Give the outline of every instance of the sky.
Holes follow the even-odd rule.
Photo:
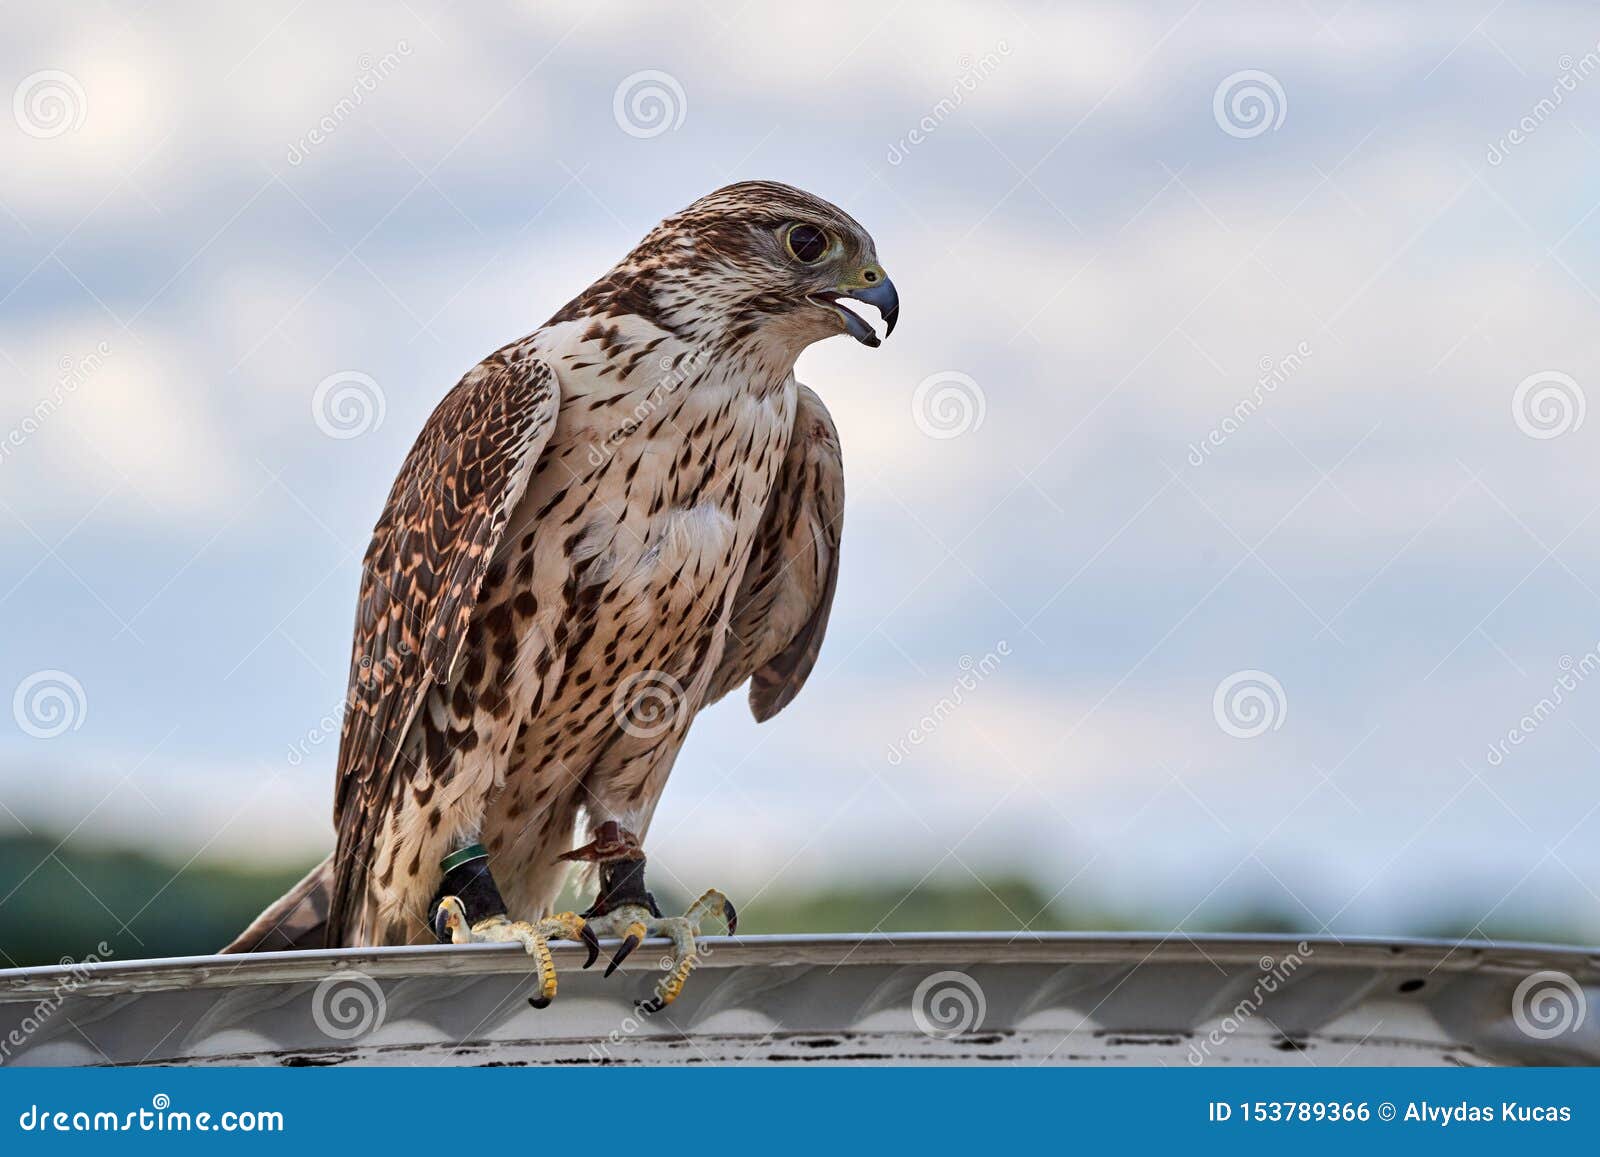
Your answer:
[[[670,212],[738,178],[785,180],[834,201],[867,227],[904,301],[899,329],[879,351],[839,338],[809,349],[797,367],[839,424],[849,492],[837,602],[818,666],[793,706],[760,727],[735,695],[698,718],[650,831],[652,861],[692,893],[714,883],[745,903],[835,880],[986,880],[1022,872],[1063,905],[1113,903],[1183,926],[1246,904],[1281,907],[1311,930],[1378,934],[1442,911],[1488,922],[1536,913],[1600,934],[1600,414],[1586,420],[1600,298],[1600,16],[1580,4],[762,4],[125,4],[106,1],[16,8],[0,53],[0,323],[0,730],[0,831],[149,849],[169,859],[308,865],[331,847],[332,775],[360,556],[395,471],[433,405],[484,354],[534,329]]]

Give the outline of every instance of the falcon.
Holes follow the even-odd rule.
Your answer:
[[[501,348],[469,371],[434,411],[399,472],[365,555],[337,771],[334,852],[223,951],[485,941],[519,942],[536,961],[540,1008],[556,994],[550,939],[586,940],[593,964],[600,934],[621,940],[606,975],[646,936],[670,938],[674,964],[644,1008],[670,1004],[694,966],[701,921],[716,916],[734,931],[735,909],[714,889],[679,917],[664,917],[645,886],[644,838],[692,719],[703,708],[746,682],[754,718],[765,722],[796,696],[818,658],[837,581],[844,491],[839,441],[827,408],[793,373],[797,356],[810,344],[841,333],[876,348],[878,331],[847,299],[876,308],[887,338],[898,319],[898,296],[864,228],[833,204],[785,184],[746,181],[715,191],[661,222],[625,258],[531,335]],[[552,911],[572,864],[591,865],[599,894],[585,913]]]

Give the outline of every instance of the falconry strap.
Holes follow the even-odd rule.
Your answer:
[[[480,844],[475,843],[450,854],[441,861],[443,879],[429,906],[430,911],[436,910],[441,900],[448,896],[455,896],[461,903],[465,913],[468,927],[474,927],[484,920],[506,912],[506,906],[489,870],[489,852]]]
[[[644,886],[645,857],[638,856],[602,863],[600,871],[600,889],[594,904],[582,914],[585,919],[600,917],[617,908],[626,905],[642,907],[659,919],[662,914],[653,896]]]

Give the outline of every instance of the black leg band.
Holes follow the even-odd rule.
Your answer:
[[[447,896],[456,896],[463,906],[469,928],[493,916],[506,914],[506,907],[490,872],[487,851],[478,844],[452,854],[443,861],[444,877],[430,904],[430,913],[436,910],[440,901]],[[448,942],[447,936],[440,936],[441,941]]]
[[[646,860],[641,858],[613,861],[601,865],[599,894],[592,907],[582,915],[586,918],[601,916],[621,905],[635,905],[645,907],[653,917],[660,918],[662,914],[652,894],[645,887],[644,880]]]

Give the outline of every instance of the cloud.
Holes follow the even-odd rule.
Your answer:
[[[45,44],[34,43],[26,54],[20,38],[6,54],[8,77],[16,76],[8,110],[17,122],[0,135],[0,199],[37,229],[64,222],[71,226],[99,207],[109,207],[114,218],[133,205],[140,216],[150,210],[137,196],[142,181],[159,175],[151,172],[132,182],[125,179],[162,144],[163,128],[182,112],[178,65],[169,45],[134,22],[121,28],[53,29]],[[37,112],[15,117],[17,94],[42,73],[66,77],[54,83],[46,77],[33,81],[34,98],[44,103]],[[28,131],[27,124],[35,120],[49,127],[46,135]]]
[[[28,652],[98,655],[96,713],[130,750],[161,738],[178,684],[220,736],[214,781],[195,768],[138,780],[173,826],[207,837],[250,799],[259,745],[340,697],[354,561],[398,462],[435,401],[484,353],[536,327],[658,219],[724,179],[771,174],[832,195],[872,229],[906,304],[902,326],[880,351],[834,341],[807,352],[798,371],[831,405],[845,441],[850,498],[843,573],[827,646],[804,697],[763,729],[729,703],[700,722],[661,809],[663,860],[706,875],[736,860],[818,877],[861,862],[903,871],[1015,860],[1059,881],[1074,875],[1193,903],[1269,832],[1263,858],[1300,894],[1314,895],[1321,864],[1373,879],[1370,912],[1410,902],[1412,857],[1441,877],[1489,862],[1513,880],[1569,827],[1588,751],[1577,714],[1540,731],[1514,769],[1534,801],[1523,828],[1478,784],[1427,827],[1489,738],[1459,720],[1515,721],[1593,611],[1594,423],[1547,441],[1518,430],[1510,400],[1528,374],[1557,369],[1594,397],[1585,122],[1599,96],[1586,90],[1498,167],[1483,150],[1524,112],[1558,56],[1593,42],[1578,13],[1545,6],[1512,17],[1355,4],[1325,21],[1296,7],[1256,12],[960,4],[894,18],[839,3],[797,15],[755,6],[687,22],[656,7],[570,4],[500,10],[231,8],[136,14],[99,28],[30,9],[0,53],[12,82],[45,68],[68,71],[86,94],[83,125],[51,138],[0,132],[0,200],[21,225],[7,231],[0,428],[38,427],[0,457],[6,500],[50,542],[73,531],[73,566],[88,578],[139,573],[140,639],[110,646],[37,571]],[[1252,746],[1224,735],[1209,719],[1211,689],[1229,672],[1260,666],[1282,679],[1292,699],[1290,728]],[[326,840],[327,762],[259,801],[261,854],[307,855]],[[1210,101],[1221,78],[1246,67],[1272,71],[1288,95],[1280,131],[1243,141],[1218,129]],[[326,439],[309,413],[316,383],[344,369],[368,374],[385,393],[385,423],[357,440]],[[621,78],[646,68],[670,72],[689,102],[681,128],[645,141],[616,126],[611,101]],[[950,691],[957,661],[1005,637],[1018,655],[896,767],[883,754]],[[951,439],[930,436],[912,409],[920,383],[963,374],[982,395],[984,422]],[[885,152],[959,84],[963,63],[1005,40],[1011,51],[899,166]],[[117,757],[73,753],[70,791],[23,800],[70,827]],[[41,421],[35,407],[104,342],[109,349]],[[1304,345],[1299,365],[1254,405],[1260,376]],[[1190,448],[1228,423],[1225,440],[1194,466]],[[1315,776],[1349,758],[1337,778],[1360,812]],[[1232,887],[1275,886],[1251,867]],[[203,550],[228,519],[227,550]],[[271,503],[248,501],[275,474]]]
[[[77,520],[83,510],[105,503],[135,523],[181,526],[191,515],[221,511],[240,493],[242,473],[226,426],[201,384],[201,374],[183,350],[154,339],[144,342],[112,325],[75,321],[27,334],[10,331],[0,338],[20,373],[7,392],[13,400],[8,416],[14,431],[34,431],[8,450],[6,467],[14,477],[25,473],[31,484],[17,499],[49,520]]]

